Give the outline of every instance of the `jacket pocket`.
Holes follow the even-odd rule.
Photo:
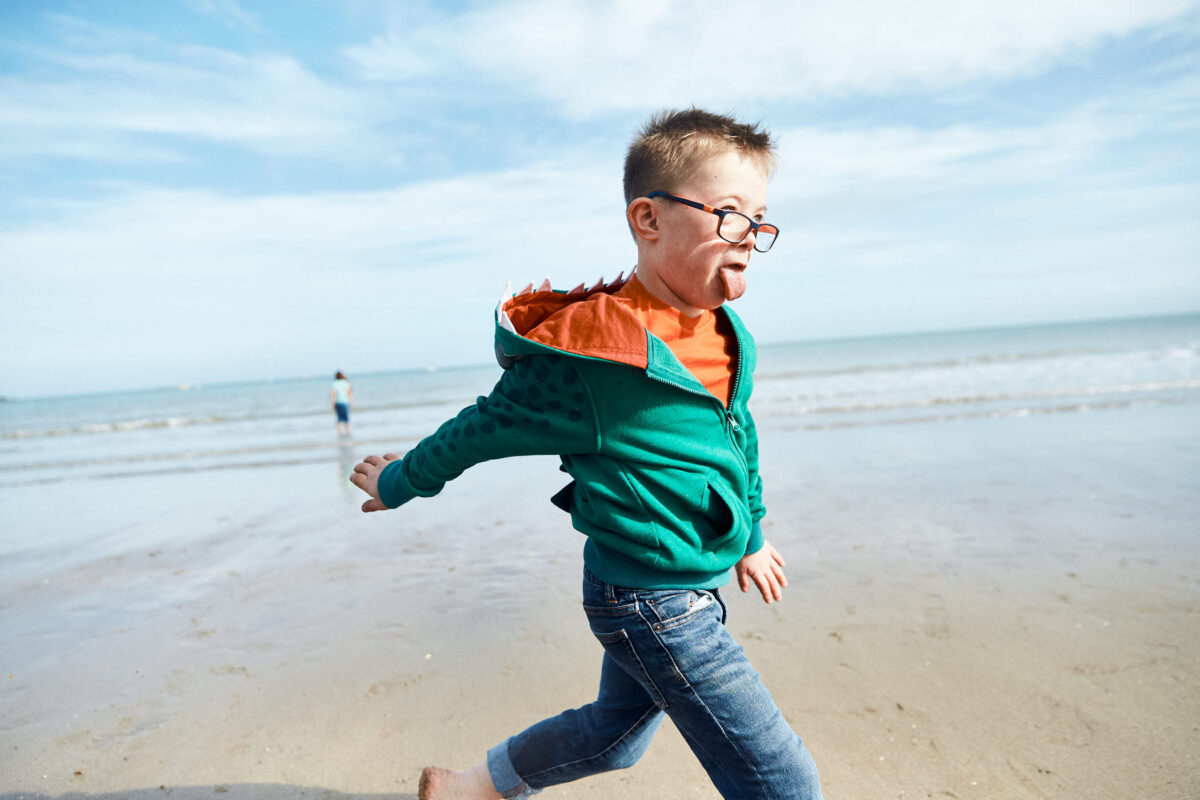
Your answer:
[[[737,517],[733,506],[713,483],[705,481],[703,514],[712,527],[712,535],[702,543],[703,548],[711,552],[718,552],[724,549],[728,543],[735,539],[739,533],[736,521]]]

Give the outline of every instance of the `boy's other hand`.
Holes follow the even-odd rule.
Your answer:
[[[349,478],[350,482],[368,494],[370,498],[362,504],[361,509],[364,513],[385,510],[389,509],[379,498],[378,485],[378,478],[380,473],[387,464],[400,458],[397,454],[388,453],[381,457],[374,455],[368,456],[355,466],[353,472]]]
[[[741,591],[745,593],[749,591],[752,583],[758,588],[764,600],[768,604],[782,599],[782,589],[788,585],[782,568],[785,563],[778,551],[768,542],[764,542],[763,547],[755,553],[746,555],[737,562],[735,569]]]

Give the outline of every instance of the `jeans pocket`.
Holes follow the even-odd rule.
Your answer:
[[[701,617],[704,611],[715,604],[714,594],[706,591],[688,590],[681,592],[676,592],[647,599],[645,603],[658,620],[650,624],[654,632],[661,632],[690,622]]]
[[[593,625],[593,633],[610,657],[628,674],[642,686],[658,708],[665,710],[669,705],[664,696],[651,677],[643,661],[637,652],[626,630],[622,628],[611,631],[597,631]]]

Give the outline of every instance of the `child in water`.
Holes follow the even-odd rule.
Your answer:
[[[339,435],[350,435],[349,411],[354,401],[352,386],[343,372],[338,371],[332,384],[330,394],[331,406],[335,412],[337,420],[337,428]]]

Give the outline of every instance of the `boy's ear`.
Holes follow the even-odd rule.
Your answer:
[[[658,214],[659,208],[650,198],[640,197],[631,202],[627,209],[627,221],[635,237],[640,240],[655,241],[659,238],[659,228],[660,220]]]

